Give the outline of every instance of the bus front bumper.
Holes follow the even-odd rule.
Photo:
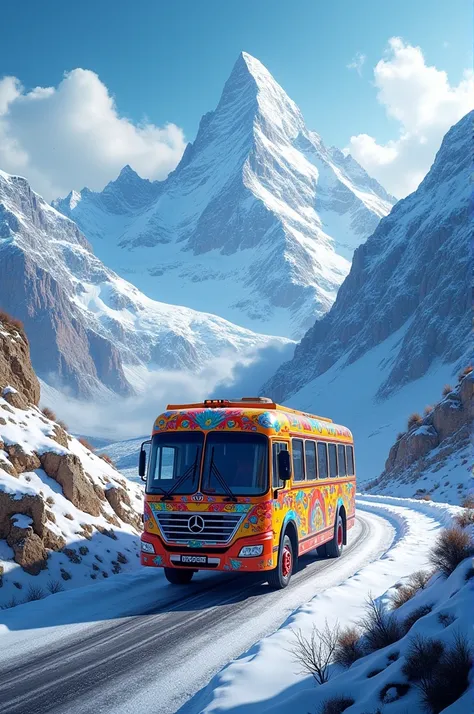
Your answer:
[[[200,570],[259,572],[273,569],[277,563],[277,552],[273,548],[273,531],[245,538],[240,538],[225,548],[207,547],[201,549],[175,545],[165,545],[159,536],[144,532],[141,536],[141,543],[149,546],[141,546],[141,564],[150,567],[173,567]],[[262,551],[260,555],[240,556],[243,547],[251,548],[256,546],[262,546]],[[143,547],[153,547],[154,553],[144,552]]]

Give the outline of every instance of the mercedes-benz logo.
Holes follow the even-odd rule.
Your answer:
[[[188,523],[188,527],[191,532],[196,534],[200,533],[204,530],[205,526],[205,522],[203,518],[199,515],[194,515],[189,518]]]

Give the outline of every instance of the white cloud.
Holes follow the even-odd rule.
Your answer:
[[[360,52],[357,52],[352,59],[350,63],[345,66],[349,69],[353,69],[361,76],[362,72],[362,68],[365,63],[366,59],[366,55]]]
[[[115,178],[124,165],[130,164],[141,176],[162,179],[175,167],[183,152],[185,145],[182,129],[173,124],[158,127],[148,122],[136,124],[119,114],[117,107],[107,88],[93,71],[76,69],[66,74],[57,87],[39,87],[27,92],[15,77],[4,77],[0,82],[0,167],[7,172],[24,174],[35,189],[47,199],[64,195],[72,188],[79,190],[85,186],[98,191],[110,180]]]
[[[399,125],[398,136],[381,145],[374,137],[364,134],[351,137],[349,150],[356,160],[389,191],[398,197],[402,197],[415,190],[429,169],[446,131],[474,107],[474,74],[466,70],[462,79],[457,86],[451,85],[446,72],[426,64],[421,48],[411,46],[399,38],[391,38],[386,57],[378,62],[374,70],[375,85],[378,90],[378,101],[383,105],[388,116],[395,119]]]
[[[212,360],[198,374],[184,370],[149,370],[142,393],[126,398],[110,394],[108,398],[104,396],[94,401],[84,401],[75,398],[65,391],[54,389],[54,378],[47,384],[41,381],[41,405],[51,407],[69,426],[74,433],[120,440],[148,434],[154,421],[159,412],[163,411],[168,403],[188,403],[209,398],[239,398],[245,395],[255,396],[261,387],[284,361],[291,359],[295,346],[293,342],[288,344],[271,346],[258,350],[249,351],[246,355],[237,357],[233,354],[225,354]]]

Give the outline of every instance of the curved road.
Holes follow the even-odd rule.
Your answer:
[[[359,510],[356,523],[342,557],[336,561],[319,559],[311,555],[304,555],[288,589],[279,592],[271,591],[262,579],[248,576],[236,577],[217,574],[200,579],[185,588],[169,588],[170,596],[153,609],[120,619],[103,621],[93,626],[88,625],[83,631],[36,649],[29,657],[14,655],[0,663],[0,711],[4,714],[89,713],[126,714],[131,713],[170,714],[176,712],[228,662],[249,649],[255,642],[279,627],[294,610],[325,589],[345,580],[367,563],[381,556],[391,545],[395,532],[392,526],[379,516]]]

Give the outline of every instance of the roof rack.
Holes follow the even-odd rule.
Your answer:
[[[224,403],[253,403],[272,404],[273,400],[267,397],[243,397],[240,399],[232,399],[214,400],[212,399],[204,400],[204,405],[211,405],[215,402]]]
[[[168,404],[167,409],[172,410],[186,409],[213,408],[234,407],[240,405],[257,408],[260,406],[267,409],[281,410],[281,411],[311,418],[315,418],[324,422],[333,423],[332,419],[290,408],[283,405],[276,404],[273,400],[267,397],[243,397],[240,399],[207,399],[200,403],[188,404]]]

